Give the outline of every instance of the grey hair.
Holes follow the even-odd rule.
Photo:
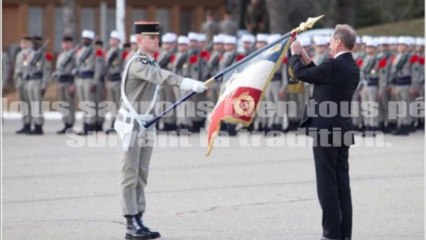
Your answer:
[[[333,36],[336,39],[340,39],[343,43],[343,44],[348,50],[352,50],[355,44],[357,35],[355,31],[350,25],[344,24],[337,24],[334,31]]]

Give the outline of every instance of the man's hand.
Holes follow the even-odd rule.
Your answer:
[[[280,99],[285,99],[286,95],[286,88],[281,88],[279,91],[279,96],[282,98]]]
[[[302,47],[299,41],[296,41],[292,43],[291,46],[291,54],[294,55],[300,55],[302,51]]]
[[[68,93],[72,96],[74,96],[76,91],[76,89],[75,85],[70,85],[72,86],[69,86],[67,90],[68,90]]]
[[[207,87],[203,82],[199,81],[189,78],[184,78],[181,83],[180,88],[184,90],[191,90],[197,93],[201,93],[207,90]]]
[[[96,84],[92,83],[90,86],[90,92],[93,92],[91,93],[95,92],[96,88]]]
[[[41,96],[44,97],[45,93],[45,88],[42,88],[41,91]]]

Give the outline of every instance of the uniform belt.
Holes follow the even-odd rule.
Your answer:
[[[411,85],[411,76],[406,76],[404,77],[399,77],[395,78],[393,84],[396,85]]]
[[[122,108],[121,107],[118,111],[117,118],[119,121],[123,121],[129,123],[131,120],[130,116],[125,118],[125,117],[128,113],[127,111]],[[133,116],[135,119],[141,122],[145,122],[152,119],[153,115],[151,114],[143,114],[145,115],[138,114],[137,116]]]
[[[43,73],[41,72],[38,72],[34,73],[32,75],[28,75],[26,78],[26,80],[41,80],[43,76]]]
[[[58,81],[62,83],[64,83],[73,82],[74,80],[74,76],[72,75],[62,75],[58,77]]]
[[[115,81],[113,82],[117,81],[121,81],[121,74],[119,73],[112,73],[114,74],[109,74],[107,75],[107,79],[110,81]]]
[[[83,79],[87,79],[95,77],[94,76],[94,72],[92,71],[82,71],[84,72],[79,72],[78,77]]]
[[[369,78],[367,81],[367,86],[378,86],[379,80],[379,78]]]

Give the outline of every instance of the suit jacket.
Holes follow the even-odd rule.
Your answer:
[[[312,62],[306,66],[302,63],[299,55],[290,56],[289,63],[293,70],[295,77],[301,81],[314,84],[313,96],[308,100],[300,125],[305,131],[314,128],[317,130],[325,129],[329,130],[338,129],[343,134],[354,129],[350,115],[350,106],[353,94],[358,85],[360,80],[359,69],[350,52],[339,55],[336,59],[332,58],[326,60],[317,66]],[[324,107],[333,105],[338,107],[333,109],[324,115]]]

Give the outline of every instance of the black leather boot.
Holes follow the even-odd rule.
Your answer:
[[[128,240],[141,240],[152,239],[149,232],[148,232],[143,228],[140,226],[137,220],[136,216],[125,215],[127,216],[125,216],[127,224],[126,228],[127,230],[125,235],[125,239]]]
[[[139,226],[147,232],[148,232],[150,237],[149,239],[156,239],[161,237],[161,235],[160,233],[156,231],[152,231],[147,227],[143,224],[142,215],[142,213],[138,213],[135,217],[136,217],[136,220]]]
[[[31,131],[31,125],[29,124],[24,124],[24,125],[20,130],[16,131],[16,134],[29,134]]]
[[[43,135],[42,125],[40,125],[36,124],[34,130],[29,133],[31,135]]]
[[[74,125],[65,123],[65,125],[63,129],[56,132],[58,134],[64,134],[66,133],[68,129],[72,129],[73,126]]]

